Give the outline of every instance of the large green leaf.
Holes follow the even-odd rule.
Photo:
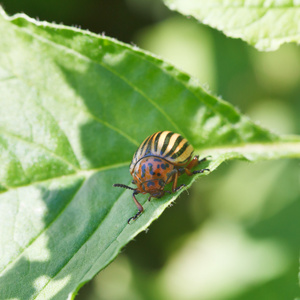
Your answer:
[[[147,197],[138,195],[145,208],[144,214],[130,226],[126,220],[137,212],[129,191],[111,187],[115,183],[130,184],[131,178],[128,169],[133,153],[146,136],[158,130],[172,130],[183,134],[194,146],[197,154],[212,155],[211,160],[204,165],[213,170],[227,158],[241,158],[253,161],[283,157],[300,157],[300,141],[298,137],[282,138],[254,124],[230,105],[209,94],[193,79],[153,56],[109,38],[72,28],[34,21],[23,15],[9,17],[1,10],[0,17],[1,38],[0,43],[0,159],[1,163],[0,180],[0,299],[61,299],[72,298],[80,287],[113,260],[123,246],[141,231],[146,229],[181,192],[148,202]],[[180,181],[190,185],[199,175],[192,178],[181,176]]]
[[[293,42],[300,43],[300,5],[298,1],[291,1],[287,0],[279,1],[264,1],[266,0],[253,1],[237,0],[239,1],[217,0],[163,0],[171,9],[176,10],[186,15],[191,15],[203,23],[222,31],[227,35],[231,37],[243,39],[260,50],[276,50],[282,44],[288,42]]]

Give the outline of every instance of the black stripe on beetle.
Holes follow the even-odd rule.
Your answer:
[[[138,149],[139,150],[137,159],[139,159],[139,157],[143,152],[144,148],[148,141],[151,137],[152,136],[149,136]]]
[[[161,168],[164,170],[166,170],[167,167],[168,169],[169,165],[168,163],[164,164],[161,164]]]
[[[144,163],[142,166],[142,172],[141,177],[144,178],[146,174],[146,166]]]
[[[158,133],[154,141],[154,152],[157,152],[160,135],[163,133],[162,131]]]
[[[180,143],[184,138],[183,137],[179,135],[175,141],[170,151],[169,152],[165,154],[165,157],[171,156],[176,149]]]
[[[161,149],[160,154],[163,155],[166,149],[167,148],[171,137],[171,136],[175,133],[171,132],[167,134],[164,141],[163,145]]]
[[[150,163],[148,163],[149,169],[149,173],[152,175],[156,174],[153,172],[153,165]]]
[[[175,159],[185,152],[185,151],[189,145],[188,140],[182,147],[182,148],[171,156],[172,159]]]
[[[150,139],[148,140],[146,148],[144,155],[145,156],[149,155],[150,153],[151,155],[152,141],[153,139],[155,135],[156,134],[152,135]]]

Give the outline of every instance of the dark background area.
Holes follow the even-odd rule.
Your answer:
[[[131,43],[137,30],[154,23],[165,18],[169,13],[168,9],[164,7],[162,3],[158,1],[142,1],[100,0],[89,0],[85,1],[71,0],[58,1],[60,0],[46,1],[27,0],[23,1],[17,0],[0,1],[0,3],[5,10],[9,15],[22,12],[33,18],[50,22],[61,23],[65,25],[74,26],[89,30],[96,33],[105,33],[107,36],[114,37],[119,40],[127,43]]]

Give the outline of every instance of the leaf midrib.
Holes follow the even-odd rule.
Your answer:
[[[35,181],[21,185],[8,187],[6,191],[0,191],[0,194],[11,191],[19,189],[24,187],[36,185],[44,183],[48,181],[55,180],[62,178],[66,178],[74,176],[84,176],[88,177],[97,172],[105,171],[108,170],[120,167],[129,166],[131,162],[132,161],[125,161],[127,162],[117,163],[112,165],[102,166],[98,168],[86,169],[78,169],[78,172],[74,171],[73,173],[63,174],[62,175]]]
[[[198,152],[206,153],[213,152],[217,154],[221,154],[231,152],[238,152],[242,154],[252,153],[265,153],[271,151],[271,150],[279,152],[281,147],[282,150],[285,149],[291,153],[297,153],[300,157],[300,140],[298,141],[279,141],[259,143],[251,143],[251,142],[243,144],[231,145],[222,145],[221,147],[217,146],[208,148],[195,149]]]
[[[300,141],[295,141],[297,142],[287,142],[259,143],[255,143],[244,145],[237,145],[233,147],[232,146],[224,147],[220,148],[220,151],[227,150],[223,152],[227,152],[231,150],[229,149],[234,149],[235,151],[239,149],[248,149],[248,148],[252,149],[263,148],[267,147],[270,148],[274,148],[278,150],[278,146],[287,146],[287,147],[296,145],[299,149],[299,157],[300,155]],[[105,219],[107,217],[114,206],[118,202],[122,195],[125,191],[123,193],[122,192],[108,212],[99,224],[89,236],[82,244],[78,249],[70,258],[58,272],[46,283],[40,291],[39,289],[39,294],[33,299],[36,299],[39,295],[46,287],[58,274],[64,270],[64,269],[68,264],[77,254],[80,250],[89,240],[95,233],[101,225]],[[112,244],[119,237],[126,226],[126,223],[125,226],[121,228],[115,240],[112,240],[111,241],[101,253],[97,258],[98,260]],[[81,277],[81,281],[89,271],[92,267],[91,265],[90,268],[86,270],[82,276]],[[217,149],[217,147],[213,148],[209,148],[205,150],[209,151],[213,149]],[[220,162],[216,164],[219,166]]]

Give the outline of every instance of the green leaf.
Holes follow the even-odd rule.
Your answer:
[[[218,0],[164,0],[165,4],[172,10],[176,10],[183,14],[192,16],[203,23],[222,31],[228,36],[235,38],[240,38],[260,50],[276,50],[282,43],[293,42],[300,43],[300,5],[298,1],[250,1],[240,0],[236,1]]]
[[[148,202],[146,195],[137,195],[146,211],[130,226],[126,220],[137,212],[129,191],[111,187],[115,183],[130,184],[129,166],[133,153],[146,136],[160,130],[172,130],[180,133],[190,141],[199,155],[211,155],[210,162],[203,164],[212,171],[226,159],[239,158],[254,161],[261,159],[273,159],[283,157],[300,157],[300,137],[281,137],[253,123],[229,104],[209,94],[194,79],[155,57],[140,50],[108,38],[74,28],[35,21],[22,14],[9,17],[1,9],[0,18],[1,37],[0,42],[0,163],[0,294],[2,299],[60,299],[73,298],[79,288],[113,260],[123,247],[140,232],[146,229],[181,192]],[[200,174],[191,178],[180,176],[180,182],[190,185]]]

